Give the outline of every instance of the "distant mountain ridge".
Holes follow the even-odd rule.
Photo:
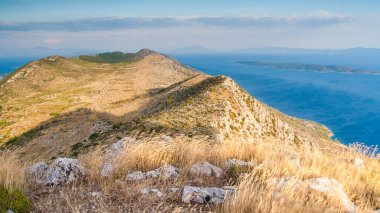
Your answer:
[[[223,50],[211,49],[200,46],[190,46],[169,50],[165,51],[172,54],[264,54],[295,55],[369,55],[380,56],[380,48],[362,48],[362,47],[342,49],[319,49],[297,48],[271,47],[253,48],[230,50]]]
[[[309,64],[297,63],[284,63],[272,62],[250,61],[238,61],[237,63],[254,66],[269,67],[277,69],[288,70],[308,71],[327,72],[353,73],[372,74],[380,75],[380,71],[353,68],[344,66],[330,65]]]

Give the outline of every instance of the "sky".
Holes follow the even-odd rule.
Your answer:
[[[0,55],[15,54],[21,51],[55,49],[106,50],[134,51],[145,47],[160,51],[168,50],[188,46],[198,46],[225,51],[263,47],[280,47],[330,49],[337,49],[359,47],[380,48],[380,1],[376,0],[267,0],[141,0],[64,0],[0,0]]]

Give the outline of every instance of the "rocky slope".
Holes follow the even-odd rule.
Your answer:
[[[32,201],[32,208],[35,212],[44,209],[67,212],[81,211],[107,212],[140,210],[145,211],[206,210],[201,206],[192,204],[211,204],[206,209],[211,211],[264,212],[280,212],[285,210],[294,212],[343,211],[363,211],[380,207],[379,161],[331,140],[331,132],[325,127],[317,123],[288,116],[268,106],[251,96],[231,79],[225,76],[210,76],[182,65],[169,57],[149,50],[145,49],[133,54],[109,53],[75,58],[49,57],[28,64],[0,81],[0,139],[3,151],[0,150],[0,165],[5,172],[0,177],[0,184],[22,186]],[[12,171],[25,170],[27,175],[14,180],[8,178],[17,176]],[[76,186],[81,190],[72,190],[70,183]],[[225,198],[233,195],[233,199],[226,202]],[[299,206],[292,203],[296,202],[304,202]],[[61,196],[67,192],[69,197]]]
[[[231,139],[249,142],[268,140],[274,140],[297,147],[318,148],[322,141],[328,141],[328,130],[318,124],[289,117],[263,104],[248,94],[231,79],[224,76],[212,77],[185,67],[169,57],[147,50],[142,50],[126,61],[122,58],[120,62],[102,63],[85,61],[82,56],[77,59],[53,56],[30,63],[4,79],[1,84],[1,101],[2,105],[1,118],[3,124],[0,130],[0,140],[8,146],[22,146],[18,150],[34,158],[52,158],[64,155],[76,155],[84,147],[89,147],[108,143],[121,135],[141,133],[171,134],[206,137],[213,143]]]

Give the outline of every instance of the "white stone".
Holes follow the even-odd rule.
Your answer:
[[[207,162],[200,162],[193,164],[191,168],[190,169],[190,174],[194,176],[210,176],[221,177],[223,173],[223,171],[222,169]]]
[[[46,172],[48,168],[48,165],[44,162],[39,162],[32,165],[26,169],[27,176],[33,181],[41,184],[45,181],[46,177]]]
[[[365,166],[364,161],[362,159],[358,158],[355,158],[351,160],[351,163],[357,167],[360,168],[364,168]]]
[[[290,164],[291,162],[291,166],[292,164],[296,169],[300,169],[301,167],[301,163],[299,159],[297,158],[293,158],[295,159],[291,159]]]
[[[338,198],[343,206],[347,212],[355,212],[356,208],[357,207],[353,204],[345,193],[343,187],[339,182],[334,179],[323,177],[321,178],[316,178],[310,179],[307,181],[310,189],[316,191],[324,193],[325,195]]]
[[[69,183],[74,181],[83,176],[89,175],[86,169],[80,165],[76,159],[66,158],[59,158],[55,160],[54,160],[52,164],[51,164],[46,172],[46,179],[44,182],[45,185],[59,185],[63,183]]]
[[[233,190],[220,188],[205,188],[199,187],[185,186],[182,192],[182,202],[187,203],[193,203],[204,204],[208,203],[213,204],[218,204],[222,203],[225,198],[233,193]]]
[[[111,160],[119,156],[121,156],[120,155],[127,144],[137,143],[136,142],[136,140],[128,136],[121,139],[114,143],[106,150],[105,155],[108,160]]]
[[[144,174],[146,178],[161,178],[166,180],[167,179],[177,178],[179,176],[180,170],[180,169],[175,167],[171,165],[165,165],[153,170],[149,171],[145,173]]]
[[[145,173],[147,178],[158,178],[159,176],[158,172],[155,170],[151,170],[153,171],[149,171]]]
[[[144,188],[140,190],[140,193],[144,195],[154,194],[159,198],[161,198],[165,196],[166,195],[159,190],[154,188]]]
[[[107,162],[105,163],[104,164],[101,172],[101,176],[104,177],[108,177],[112,174],[113,170],[114,169],[112,164],[108,162]]]
[[[164,142],[170,142],[174,139],[172,137],[168,136],[163,136],[162,139]]]
[[[90,196],[91,195],[93,197],[98,197],[102,196],[102,192],[91,192]]]
[[[126,179],[125,178],[126,182],[131,181],[137,181],[141,180],[146,179],[146,174],[140,171],[137,171],[127,174]]]
[[[155,170],[160,178],[164,179],[168,179],[177,178],[179,176],[180,170],[180,169],[171,165],[165,165]]]
[[[170,192],[175,193],[181,190],[181,189],[176,187],[172,187],[167,190]]]
[[[225,161],[225,166],[227,170],[234,168],[238,168],[240,167],[242,168],[253,167],[257,164],[251,162],[247,162],[236,159],[227,159],[229,160]]]

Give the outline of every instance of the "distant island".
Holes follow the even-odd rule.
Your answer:
[[[328,72],[352,73],[373,74],[380,74],[380,71],[377,71],[361,69],[353,68],[344,66],[330,65],[307,64],[297,63],[293,63],[271,62],[249,61],[237,61],[237,63],[242,64],[253,66],[257,66],[268,67],[272,68],[288,70],[307,71]]]

